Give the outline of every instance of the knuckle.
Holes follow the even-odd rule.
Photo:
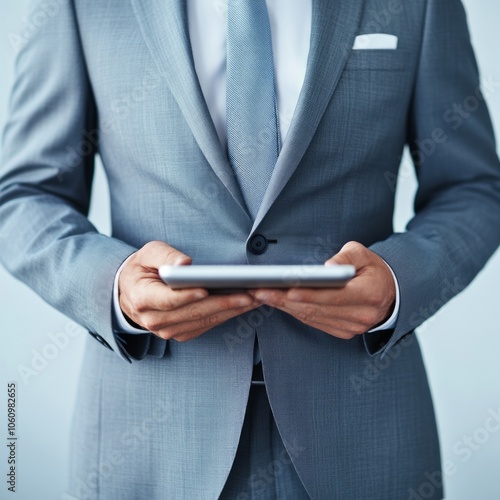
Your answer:
[[[374,308],[370,308],[360,313],[359,319],[361,324],[366,328],[368,328],[372,326],[377,323],[378,323],[378,313],[376,309]]]
[[[170,337],[167,335],[166,335],[164,330],[160,330],[160,331],[155,332],[151,332],[155,335],[160,338],[164,340],[170,340]]]
[[[315,316],[315,309],[312,307],[308,307],[299,313],[299,316],[300,320],[306,323],[312,321]]]
[[[149,318],[147,317],[143,319],[143,325],[147,330],[152,332],[156,332],[161,330],[162,326],[158,321],[153,318]]]
[[[149,253],[156,250],[159,244],[159,242],[157,241],[150,241],[143,245],[143,247],[138,251],[140,252],[144,252]]]
[[[212,327],[217,325],[220,321],[218,315],[211,315],[213,316],[209,316],[204,319],[204,325],[207,327]]]
[[[352,329],[351,338],[353,338],[358,335],[364,334],[367,330],[369,328],[365,327],[355,327],[353,328]]]
[[[361,311],[363,312],[358,312],[357,317],[357,323],[361,325],[363,327],[367,326],[370,320],[370,318],[368,318],[368,313],[365,311]]]
[[[345,244],[344,249],[350,251],[354,252],[358,252],[364,249],[364,246],[360,243],[356,241],[349,241],[349,242]]]
[[[163,328],[160,333],[161,333],[161,337],[165,340],[171,340],[176,338],[177,333],[175,329],[171,327],[166,327],[168,328]]]
[[[146,304],[140,301],[136,301],[138,302],[133,303],[134,311],[139,315],[141,315],[147,312],[148,308],[147,308]]]
[[[286,307],[287,303],[286,299],[284,297],[280,297],[276,300],[276,304],[281,307]]]
[[[373,293],[371,302],[373,306],[379,306],[385,302],[386,298],[386,293],[384,289],[380,287],[378,287]]]
[[[175,309],[173,301],[169,297],[165,297],[162,302],[162,309],[168,311]]]
[[[343,340],[343,332],[338,330],[337,328],[329,328],[324,330],[333,337]]]
[[[276,294],[272,293],[269,298],[267,303],[278,307],[285,307],[287,303],[287,300],[286,295],[282,294]]]
[[[191,320],[195,321],[199,321],[204,319],[204,314],[202,308],[195,304],[196,305],[192,305],[189,309],[189,315]]]
[[[358,334],[348,331],[340,330],[342,331],[338,331],[335,336],[342,340],[350,340],[356,336]]]
[[[223,311],[227,311],[233,309],[235,306],[235,302],[234,304],[231,300],[224,298],[222,298],[219,304],[220,309]]]
[[[172,248],[171,248],[166,251],[165,250],[164,259],[165,263],[169,264],[175,262],[176,258],[181,254],[179,252]]]
[[[132,307],[135,311],[140,313],[145,312],[146,308],[146,305],[143,299],[142,295],[138,290],[137,288],[131,288],[133,289],[128,292],[128,299]]]
[[[120,279],[128,274],[129,274],[133,273],[134,269],[134,268],[137,264],[137,261],[140,261],[143,251],[144,250],[140,249],[129,256],[128,260],[124,263],[124,266],[120,275]]]
[[[154,324],[149,322],[150,321],[143,321],[143,325],[145,329],[151,332],[155,332],[156,329]]]
[[[379,323],[381,320],[383,316],[380,313],[379,309],[377,308],[372,308],[372,309],[369,315],[370,322],[370,326],[372,326]]]
[[[365,302],[366,306],[371,308],[376,307],[380,304],[379,292],[373,292],[370,296],[366,298]]]
[[[152,323],[147,320],[143,320],[142,323],[143,327],[147,330],[151,332],[154,332],[155,330],[153,323]]]

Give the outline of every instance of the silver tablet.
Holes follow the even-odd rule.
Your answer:
[[[162,280],[173,289],[178,289],[199,287],[221,292],[260,288],[284,288],[299,287],[318,288],[341,287],[345,285],[347,281],[354,277],[356,272],[354,266],[348,265],[335,265],[331,266],[317,265],[204,265],[170,266],[166,265],[159,268],[159,274]]]

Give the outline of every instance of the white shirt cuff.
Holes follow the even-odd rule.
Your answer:
[[[115,275],[113,291],[113,311],[116,322],[118,327],[118,331],[122,333],[143,334],[147,332],[147,330],[137,328],[133,326],[128,322],[123,313],[120,306],[119,299],[119,289],[118,285],[119,281],[119,277],[123,268],[129,259],[130,255],[122,264]]]
[[[400,294],[398,282],[396,277],[391,267],[384,261],[388,267],[393,277],[395,285],[396,291],[395,305],[392,313],[388,320],[381,325],[368,331],[368,333],[372,333],[384,330],[388,330],[394,328],[398,317],[400,305]]]

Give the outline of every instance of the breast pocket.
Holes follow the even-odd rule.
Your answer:
[[[370,165],[375,157],[387,157],[386,145],[393,144],[393,151],[400,151],[404,138],[407,119],[414,87],[417,56],[413,50],[393,49],[372,49],[368,50],[352,50],[324,118],[329,118],[335,123],[341,123],[343,128],[351,134],[351,142],[355,144],[364,144],[365,148],[358,148],[361,164]]]
[[[402,71],[409,68],[411,55],[409,50],[399,49],[392,50],[388,49],[361,49],[352,51],[345,68],[346,71]]]

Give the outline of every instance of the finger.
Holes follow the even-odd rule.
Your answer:
[[[357,270],[371,263],[370,252],[363,244],[353,241],[352,241],[345,244],[337,254],[325,262],[326,266],[332,265],[345,264],[354,265]]]
[[[333,328],[326,328],[322,325],[311,323],[307,325],[316,329],[342,340],[350,340],[358,335],[359,335],[365,332],[357,332],[349,330],[345,330]]]
[[[135,255],[139,264],[144,268],[156,271],[161,265],[187,265],[191,263],[191,258],[187,255],[173,247],[161,241],[151,241],[142,247]]]
[[[228,310],[217,313],[199,320],[185,322],[172,325],[172,324],[159,329],[159,334],[164,338],[171,338],[182,342],[194,338],[211,329],[233,318],[261,306],[257,303],[253,303],[250,305]]]
[[[366,289],[363,282],[358,281],[361,278],[354,278],[342,288],[327,288],[323,289],[305,288],[292,288],[286,293],[285,300],[290,302],[294,302],[314,304],[320,304],[343,307],[361,305],[366,301]]]
[[[198,337],[207,332],[209,330],[206,328],[200,328],[202,329],[197,329],[187,334],[180,335],[170,339],[170,340],[174,340],[180,342],[186,342],[192,340],[193,340]]]
[[[149,331],[157,331],[163,328],[175,327],[177,325],[191,322],[199,327],[205,326],[207,318],[212,317],[217,314],[241,309],[247,307],[257,307],[262,304],[254,301],[252,297],[247,294],[232,294],[230,295],[210,295],[204,299],[185,305],[173,310],[163,312],[151,311],[143,315],[142,323]]]
[[[164,311],[171,311],[191,303],[204,299],[209,295],[208,291],[202,288],[193,288],[178,290],[173,290],[162,282],[149,282],[143,287],[143,291],[141,295],[141,300],[146,304],[149,310]]]
[[[188,333],[182,334],[176,336],[172,336],[168,327],[166,327],[152,333],[161,338],[165,340],[175,340],[181,342],[185,342],[194,339],[198,337],[209,330],[206,327],[194,329]]]
[[[277,290],[263,290],[262,293],[256,293],[255,296],[262,299],[266,296],[265,304],[277,308],[295,316],[303,322],[311,321],[313,318],[317,321],[326,325],[331,325],[333,320],[341,320],[351,324],[358,330],[367,328],[380,322],[381,318],[379,308],[371,305],[367,304],[365,299],[359,301],[359,304],[342,304],[340,305],[291,301],[287,299],[288,292]]]
[[[295,314],[294,311],[287,310],[286,308],[277,308],[285,312],[286,312],[302,323],[335,337],[345,340],[351,339],[355,336],[364,332],[365,330],[354,324],[342,322],[330,322],[329,324],[319,323],[316,319],[304,321],[301,317]]]
[[[168,311],[173,310],[188,304],[202,299],[208,296],[208,292],[203,289],[187,289],[180,291],[173,291],[166,284],[150,280],[143,280],[135,281],[128,279],[127,293],[120,293],[120,304],[124,312],[137,323],[142,324],[144,314],[154,311]]]
[[[305,308],[295,309],[287,307],[278,307],[276,308],[293,316],[300,321],[306,324],[312,325],[313,323],[320,326],[323,331],[327,328],[339,330],[347,332],[354,332],[359,333],[367,331],[366,324],[357,317],[356,314],[351,314],[347,317],[336,314],[330,311],[326,314],[322,314],[322,312],[307,305]]]
[[[342,289],[313,289],[295,288],[287,291],[270,289],[261,289],[249,293],[256,299],[272,307],[283,306],[288,306],[293,307],[293,303],[302,303],[343,307],[349,307],[363,305],[366,301],[366,290],[362,282],[361,284],[350,282]]]

